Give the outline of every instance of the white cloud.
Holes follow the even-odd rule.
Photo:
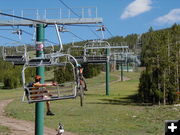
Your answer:
[[[155,23],[159,25],[171,24],[180,22],[180,8],[178,9],[174,9],[172,10],[167,14],[163,16],[159,17],[156,19],[155,18]]]
[[[125,19],[131,17],[133,17],[148,11],[151,10],[152,6],[151,8],[152,1],[150,0],[134,0],[133,2],[128,5],[121,16],[121,19]]]

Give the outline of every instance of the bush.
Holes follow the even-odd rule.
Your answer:
[[[72,81],[74,78],[72,68],[70,64],[67,64],[66,67],[61,67],[55,68],[54,73],[54,75],[55,79],[54,77],[55,81],[57,81],[59,83],[64,83],[65,82]]]
[[[103,65],[97,65],[85,63],[85,64],[82,65],[84,69],[84,77],[87,78],[91,78],[98,75],[99,74],[100,74],[102,66]]]
[[[13,88],[17,88],[20,84],[20,80],[11,74],[6,74],[4,77],[3,81],[4,83],[4,88],[13,89]]]

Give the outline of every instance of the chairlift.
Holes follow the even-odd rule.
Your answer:
[[[87,42],[84,47],[84,55],[86,58],[86,62],[91,63],[99,63],[97,62],[102,63],[107,62],[109,59],[106,53],[106,49],[110,48],[110,44],[106,41],[102,40],[94,40]]]
[[[41,59],[39,59],[39,63],[34,64],[30,63],[32,62],[31,60],[27,61],[23,67],[22,72],[22,78],[23,82],[24,94],[22,100],[24,102],[33,103],[47,101],[59,100],[76,98],[77,94],[77,89],[79,84],[78,81],[78,69],[76,68],[78,64],[75,58],[72,56],[68,54],[59,54],[59,56],[56,56],[52,57],[51,55],[51,63],[48,62],[50,61],[44,61]],[[71,65],[73,77],[73,80],[74,81],[61,84],[57,84],[57,86],[39,87],[40,88],[29,86],[27,84],[25,74],[25,70],[28,68],[44,66],[47,67],[54,67],[54,66],[58,67],[62,66],[66,66],[67,64]],[[63,58],[63,57],[67,57],[68,61],[57,61],[53,63],[52,60],[52,59]],[[48,90],[49,98],[45,98],[43,97],[47,96],[47,92]],[[71,61],[73,58],[74,62]],[[26,100],[25,98],[26,96]]]
[[[23,82],[24,94],[22,100],[22,101],[26,101],[29,103],[33,103],[47,101],[59,100],[75,98],[78,95],[79,91],[80,82],[79,75],[78,63],[76,59],[71,55],[69,54],[65,54],[61,53],[61,52],[63,48],[61,39],[57,24],[55,24],[55,26],[58,38],[60,44],[60,48],[59,51],[53,53],[47,54],[43,54],[42,57],[34,57],[36,58],[26,60],[22,70],[22,78]],[[34,68],[42,66],[47,67],[59,67],[63,66],[66,67],[67,65],[68,64],[71,66],[72,70],[73,77],[73,81],[71,82],[61,84],[57,84],[57,86],[39,87],[40,88],[29,86],[27,84],[25,74],[25,70],[28,68]],[[45,98],[43,97],[47,96],[50,98]],[[47,95],[47,90],[48,92],[49,95]],[[81,100],[83,99],[81,98],[80,98]],[[43,43],[38,43],[41,44]],[[26,96],[26,100],[25,98]]]
[[[19,50],[18,47],[20,46],[14,46],[4,47],[7,46],[9,44],[13,44],[18,45],[21,43],[16,42],[12,42],[7,44],[3,47],[2,52],[4,61],[11,62],[15,65],[24,65],[25,62],[27,58],[27,49],[25,44],[22,45],[23,50]]]
[[[81,62],[95,63],[99,63],[97,62],[101,63],[108,62],[106,61],[110,59],[107,57],[106,50],[108,48],[110,48],[110,44],[106,41],[102,40],[91,40],[93,41],[89,41],[83,46],[74,46],[69,50],[70,54],[71,54],[76,58],[78,62],[83,63]],[[77,56],[77,54],[79,55],[78,51],[79,52],[83,52],[84,53],[80,56]],[[74,50],[75,48],[75,52]]]
[[[108,42],[104,40],[93,40],[89,41],[83,46],[87,49],[100,49],[105,48],[105,49],[110,47],[110,46],[109,42]]]
[[[52,43],[48,42],[48,41],[44,42],[44,44],[46,47],[45,51],[49,51],[50,53],[54,53],[55,52],[54,45]],[[47,46],[48,46],[48,47]],[[47,49],[48,48],[48,49]]]

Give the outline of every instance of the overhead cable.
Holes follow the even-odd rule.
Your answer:
[[[0,35],[0,37],[5,39],[19,43],[22,43],[18,41],[4,36]]]
[[[73,9],[63,2],[63,0],[59,0],[65,7],[69,9],[72,13],[78,17],[79,17],[80,20],[81,18],[81,16],[76,13]],[[95,36],[99,38],[99,36],[94,32],[93,31],[90,27],[91,26],[86,25],[94,35],[97,35]]]

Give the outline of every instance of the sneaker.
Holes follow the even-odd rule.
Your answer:
[[[50,111],[49,110],[46,114],[46,115],[51,116],[56,115]]]

